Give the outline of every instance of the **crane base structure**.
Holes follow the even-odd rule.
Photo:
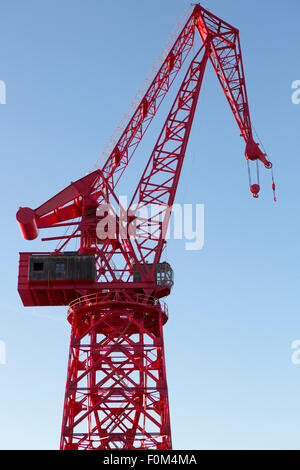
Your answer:
[[[105,298],[97,294],[75,300],[70,307],[68,317],[72,328],[61,443],[61,448],[74,450],[109,449],[155,449],[162,450],[171,448],[171,439],[163,338],[163,326],[168,316],[166,304],[137,295],[130,299],[117,292]]]
[[[68,306],[68,320],[71,326],[71,336],[60,448],[64,450],[153,450],[170,450],[172,445],[163,335],[163,328],[168,319],[168,308],[162,299],[170,295],[173,284],[173,272],[169,263],[160,261],[166,244],[166,236],[206,67],[210,61],[246,144],[245,155],[248,166],[251,193],[257,200],[260,189],[259,180],[252,184],[250,167],[263,164],[265,168],[273,168],[253,137],[238,30],[198,4],[192,7],[179,29],[179,33],[163,58],[150,85],[138,103],[133,115],[113,146],[104,165],[68,186],[34,210],[23,206],[17,211],[17,220],[23,237],[27,240],[37,239],[40,230],[56,229],[58,233],[41,241],[59,243],[53,251],[38,253],[20,253],[18,291],[24,306]],[[160,106],[196,42],[196,32],[200,40],[200,45],[190,62],[172,106],[128,206],[122,205],[116,193],[117,186]]]

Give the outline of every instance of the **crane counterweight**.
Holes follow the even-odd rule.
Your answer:
[[[27,207],[23,208],[19,208],[18,212],[17,212],[16,216],[19,226],[21,233],[24,239],[29,240],[33,240],[37,238],[38,236],[38,228],[35,214],[34,210],[31,209]]]

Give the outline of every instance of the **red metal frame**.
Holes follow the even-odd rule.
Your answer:
[[[129,209],[133,212],[134,203],[137,211],[150,204],[156,209],[151,211],[151,215],[147,219],[141,220],[138,227],[139,231],[135,240],[136,246],[143,265],[150,260],[152,264],[151,275],[153,276],[155,268],[160,259],[170,216],[170,210],[173,205],[191,129],[207,62],[210,52],[210,41],[207,41],[192,61],[168,116],[133,197]],[[202,60],[200,56],[204,49]]]
[[[24,237],[30,240],[37,237],[39,229],[71,229],[69,234],[46,237],[43,241],[60,241],[53,254],[60,255],[76,239],[80,240],[79,254],[93,254],[98,268],[95,282],[73,281],[29,281],[28,270],[30,253],[21,253],[18,289],[24,305],[70,305],[68,317],[71,327],[71,341],[61,440],[61,449],[171,449],[171,438],[163,340],[163,326],[168,318],[166,309],[159,299],[170,294],[170,286],[156,285],[155,274],[165,242],[165,235],[180,176],[208,58],[212,64],[246,144],[245,156],[248,161],[261,161],[268,169],[272,166],[253,138],[238,30],[196,4],[193,11],[103,167],[72,183],[62,191],[36,209],[22,208],[18,211],[17,219]],[[128,208],[121,207],[115,190],[120,179],[194,44],[196,29],[203,44],[196,56],[192,59],[169,114]],[[103,239],[98,238],[97,225],[105,222],[104,211],[118,222],[118,226]],[[147,217],[138,216],[139,210],[150,205],[158,208]],[[136,237],[127,237],[130,223],[135,223]],[[140,282],[134,282],[134,268],[140,272]],[[256,198],[260,186],[251,185],[251,191]],[[119,213],[114,209],[112,202],[119,206]]]
[[[141,295],[117,292],[102,296],[97,294],[79,299],[70,306],[68,318],[72,326],[71,340],[61,442],[61,449],[105,450],[110,449],[151,449],[162,450],[171,448],[171,439],[167,385],[166,379],[163,340],[163,324],[167,319],[167,308],[155,300]]]

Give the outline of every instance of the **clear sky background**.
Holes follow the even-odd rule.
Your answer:
[[[299,176],[300,172],[299,143],[300,105],[292,105],[292,81],[300,79],[299,24],[300,6],[298,0],[288,0],[283,4],[278,0],[207,0],[203,5],[240,30],[249,99],[253,122],[272,161],[278,186],[278,204],[273,204],[270,173],[262,169],[262,197],[255,201],[249,194],[243,141],[215,76],[209,65],[202,89],[176,202],[205,204],[205,246],[200,252],[186,252],[184,241],[169,242],[167,258],[175,270],[175,286],[168,302],[171,317],[165,329],[165,341],[173,442],[174,449],[300,449],[300,367],[291,363],[291,342],[300,338],[299,293]],[[70,330],[66,320],[66,308],[23,308],[17,293],[18,251],[48,250],[39,240],[30,243],[22,240],[15,219],[18,206],[36,207],[74,180],[86,174],[93,166],[176,24],[189,3],[182,0],[123,1],[33,0],[2,0],[0,7],[0,78],[7,84],[7,105],[0,105],[1,205],[1,294],[0,339],[6,342],[7,365],[0,365],[0,447],[4,449],[57,449],[59,444]],[[130,168],[121,189],[122,194],[131,194],[145,159],[150,151],[178,85],[178,81]]]

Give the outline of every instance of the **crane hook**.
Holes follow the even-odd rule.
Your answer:
[[[254,198],[258,199],[259,198],[260,186],[258,184],[254,184],[252,185],[251,185],[250,189],[252,194]]]

